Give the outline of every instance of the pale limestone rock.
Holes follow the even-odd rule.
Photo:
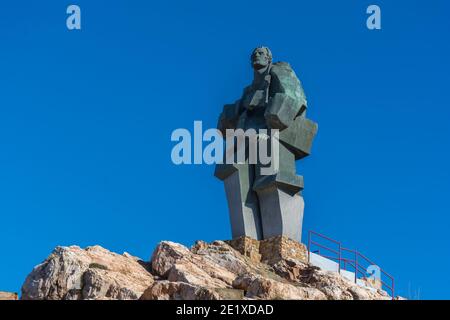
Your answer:
[[[187,283],[181,282],[173,282],[165,280],[156,282],[144,291],[143,295],[139,298],[142,300],[219,300],[220,298],[219,294],[210,289],[204,288]]]
[[[257,272],[261,269],[268,267],[251,258],[241,254],[224,241],[215,241],[210,244],[200,241],[198,241],[191,249],[192,252],[205,258],[223,267],[234,274],[237,275],[253,272]]]
[[[297,282],[305,282],[305,277],[307,277],[308,272],[309,268],[316,268],[300,261],[293,259],[288,259],[282,260],[272,265],[274,272],[284,278],[290,281]]]
[[[177,263],[173,265],[168,274],[167,279],[173,282],[183,282],[199,286],[218,288],[228,288],[235,276],[219,266],[215,269],[209,266],[206,270],[192,263],[185,262],[183,263]]]
[[[152,269],[157,275],[164,277],[178,260],[180,260],[187,256],[192,255],[188,248],[180,244],[168,241],[163,241],[158,244],[152,255],[151,261]]]
[[[336,273],[323,271],[307,263],[307,251],[304,246],[284,237],[276,237],[272,239],[260,241],[244,238],[227,241],[215,241],[211,243],[199,241],[190,249],[180,244],[167,241],[161,242],[153,252],[151,262],[145,263],[126,253],[119,255],[97,246],[84,249],[77,247],[58,247],[42,264],[38,265],[28,277],[22,289],[23,299],[118,299],[169,300],[265,299],[336,300],[382,300],[391,298],[384,291],[362,287]]]
[[[142,300],[239,300],[245,298],[242,290],[223,288],[209,288],[198,286],[183,282],[173,282],[165,280],[156,282],[146,290],[140,298]]]
[[[8,292],[0,291],[0,300],[18,300],[18,296],[17,293]]]
[[[203,255],[193,253],[187,248],[181,245],[170,242],[161,242],[152,255],[152,263],[153,271],[172,282],[184,282],[196,285],[217,288],[225,288],[230,287],[236,275],[219,264],[214,262],[214,259],[210,259]]]
[[[298,268],[298,276],[291,278],[292,281],[300,283],[306,283],[310,286],[315,288],[323,292],[329,300],[380,300],[391,299],[385,292],[376,290],[369,288],[363,288],[337,273],[328,271],[323,271],[316,267],[303,264],[296,265],[291,261],[290,270]],[[278,273],[280,269],[276,269],[277,274]],[[289,267],[285,270],[289,271]],[[279,267],[280,263],[276,266]]]
[[[146,288],[153,283],[153,277],[145,268],[140,260],[127,254],[121,255],[113,253],[99,246],[89,247],[84,250],[76,246],[69,247],[57,247],[43,263],[35,267],[22,286],[22,300],[59,300],[64,299],[68,300],[89,299],[136,299],[140,297]]]
[[[298,286],[284,282],[274,280],[257,275],[244,275],[236,279],[233,285],[237,288],[244,290],[246,292],[246,296],[250,298],[255,298],[269,300],[279,299],[286,300],[326,300],[327,298],[325,294],[317,289],[308,287]]]

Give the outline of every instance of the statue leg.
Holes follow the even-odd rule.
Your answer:
[[[222,180],[224,183],[228,204],[233,239],[243,236],[247,236],[257,240],[262,240],[262,231],[259,207],[257,195],[252,189],[255,173],[254,165],[246,164],[239,164],[235,165],[227,164],[216,165],[215,176]]]
[[[296,241],[301,242],[304,202],[301,192],[303,188],[303,178],[295,174],[295,155],[280,143],[279,152],[279,170],[276,174],[270,175],[262,175],[260,170],[263,165],[257,165],[256,172],[256,178],[253,189],[257,192],[260,206],[263,235],[264,240],[276,236],[283,235]]]

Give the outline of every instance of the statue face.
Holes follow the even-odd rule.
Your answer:
[[[252,64],[254,69],[258,70],[263,68],[269,65],[270,61],[269,57],[265,49],[261,48],[257,48],[253,53],[251,59],[252,57]]]

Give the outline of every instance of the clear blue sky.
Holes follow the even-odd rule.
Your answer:
[[[289,61],[303,82],[309,103],[309,116],[320,124],[312,156],[298,164],[298,171],[305,176],[305,229],[322,232],[364,252],[396,277],[398,293],[405,295],[420,288],[421,298],[449,298],[450,242],[450,139],[448,86],[450,82],[449,5],[448,1],[243,1],[76,1],[82,10],[82,31],[69,32],[65,25],[67,1],[2,1],[0,5],[0,290],[18,291],[27,274],[58,245],[100,245],[120,253],[126,251],[148,260],[158,241],[170,240],[190,245],[199,238],[208,241],[231,238],[227,208],[222,183],[214,178],[212,166],[174,166],[171,161],[171,132],[177,128],[192,128],[194,120],[202,120],[205,127],[214,127],[223,104],[236,100],[252,77],[248,57],[253,47],[262,44],[270,46],[276,60]],[[365,27],[366,7],[376,3],[382,8],[382,31],[370,31]]]

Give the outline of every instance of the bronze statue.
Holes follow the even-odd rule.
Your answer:
[[[248,161],[237,164],[217,164],[215,172],[215,176],[224,182],[228,202],[233,238],[248,236],[258,240],[283,235],[300,242],[304,207],[304,202],[301,193],[303,186],[303,177],[296,175],[295,161],[309,155],[313,139],[317,131],[317,124],[306,118],[307,103],[301,83],[288,63],[282,62],[273,63],[271,50],[266,47],[258,47],[251,53],[251,62],[254,72],[254,78],[252,84],[245,88],[241,99],[230,105],[225,105],[219,119],[218,128],[224,136],[227,129],[279,130],[279,138],[270,137],[279,141],[279,170],[273,174],[267,175],[261,174],[262,163],[253,164]]]

